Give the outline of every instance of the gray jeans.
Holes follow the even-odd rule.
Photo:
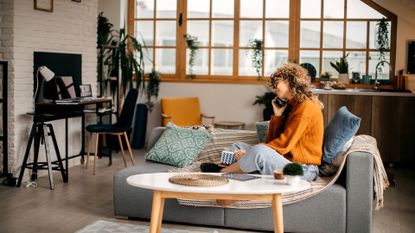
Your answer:
[[[264,144],[258,144],[254,146],[241,142],[237,142],[232,145],[232,151],[244,149],[247,153],[237,162],[242,171],[249,173],[257,171],[264,175],[272,175],[274,170],[282,170],[285,165],[291,162],[274,150]],[[314,165],[301,164],[303,168],[304,172],[304,176],[302,177],[304,180],[311,181],[317,177],[318,173],[318,166]]]

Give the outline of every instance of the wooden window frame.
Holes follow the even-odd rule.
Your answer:
[[[369,45],[370,27],[370,22],[379,21],[379,19],[347,19],[347,2],[350,0],[345,0],[343,19],[330,19],[324,18],[323,11],[325,0],[321,0],[321,14],[320,18],[300,19],[301,4],[301,0],[290,0],[289,16],[288,21],[289,26],[288,57],[288,61],[297,63],[300,59],[300,50],[305,51],[319,51],[320,56],[319,61],[319,67],[320,73],[323,63],[322,55],[324,51],[342,51],[343,55],[350,51],[356,52],[361,51],[366,52],[366,72],[369,72],[369,53],[379,51],[376,49],[370,49]],[[203,18],[193,18],[190,20],[205,20],[209,21],[209,42],[208,46],[203,46],[204,49],[208,48],[208,75],[195,75],[195,79],[190,80],[186,78],[186,52],[187,48],[186,43],[183,37],[187,30],[187,0],[177,0],[177,10],[176,23],[181,16],[183,25],[176,27],[176,46],[155,46],[155,39],[152,46],[146,46],[153,50],[153,68],[155,63],[156,49],[161,48],[176,48],[176,74],[160,74],[163,81],[179,82],[216,83],[233,83],[237,82],[242,84],[263,83],[267,77],[264,77],[265,68],[263,63],[262,72],[262,79],[258,80],[257,76],[239,76],[239,49],[247,48],[239,45],[239,28],[241,20],[249,20],[262,21],[263,30],[262,33],[264,43],[265,25],[267,21],[273,21],[288,20],[284,18],[265,18],[266,6],[266,0],[263,0],[263,13],[262,18],[240,18],[240,0],[234,0],[234,18],[225,18],[222,20],[232,20],[234,25],[233,39],[233,47],[222,47],[233,50],[233,67],[232,75],[209,75],[211,72],[211,52],[212,48],[223,48],[219,46],[212,46],[212,21],[219,20],[223,18],[212,18],[212,0],[210,0],[210,6],[209,17]],[[347,23],[352,21],[367,22],[366,47],[361,49],[356,48],[354,49],[346,48],[346,37]],[[323,48],[323,25],[325,21],[342,21],[344,25],[343,30],[343,44],[342,48]],[[300,25],[301,21],[320,21],[320,46],[317,48],[300,48]],[[396,61],[397,16],[371,0],[360,0],[365,4],[382,14],[391,22],[391,29],[390,54],[391,74],[394,75],[394,69]],[[134,35],[135,29],[135,22],[139,20],[149,20],[154,22],[154,26],[153,37],[156,38],[156,27],[157,21],[171,20],[173,19],[157,19],[155,15],[157,11],[157,4],[154,5],[154,17],[151,19],[141,19],[135,18],[136,12],[135,0],[128,0],[128,33]],[[288,48],[264,48],[263,59],[267,50],[285,50]]]

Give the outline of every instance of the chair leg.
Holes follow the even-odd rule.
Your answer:
[[[93,175],[97,174],[96,173],[96,163],[98,155],[98,151],[99,139],[99,135],[101,134],[97,133],[96,134],[96,138],[95,149],[94,162],[93,171]]]
[[[89,132],[87,142],[87,151],[86,158],[85,167],[83,168],[87,169],[88,167],[88,163],[90,156],[90,148],[92,137],[92,132]]]
[[[121,135],[119,134],[117,134],[118,139],[120,147],[122,153],[122,157],[124,162],[125,168],[127,165],[125,155],[123,147],[123,144],[121,139]]]
[[[124,137],[126,141],[127,146],[130,156],[130,160],[131,158],[132,165],[134,165],[134,160],[133,155],[129,142],[126,132],[124,132]]]

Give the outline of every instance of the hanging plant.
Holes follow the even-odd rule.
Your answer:
[[[153,69],[152,68],[152,72],[148,75],[149,78],[146,90],[147,101],[146,104],[149,111],[153,111],[152,110],[154,106],[153,101],[152,103],[151,98],[153,95],[156,99],[158,97],[159,89],[160,77],[160,73],[157,71]]]
[[[190,35],[191,34],[186,33],[184,36],[186,40],[187,46],[190,50],[188,65],[189,65],[189,74],[187,75],[187,79],[193,79],[194,77],[193,72],[193,68],[197,54],[197,50],[200,48],[198,47],[200,43],[198,40],[198,37]]]
[[[376,25],[377,27],[376,37],[377,47],[380,54],[379,59],[379,61],[386,61],[386,53],[389,49],[389,33],[388,26],[389,28],[389,23],[386,18],[383,17]],[[379,65],[379,72],[381,72],[384,64]]]
[[[258,79],[261,79],[262,77],[261,71],[263,62],[263,41],[260,39],[252,39],[254,40],[249,40],[248,45],[248,46],[250,49],[248,52],[249,55],[251,59],[251,66],[256,70],[258,77]]]

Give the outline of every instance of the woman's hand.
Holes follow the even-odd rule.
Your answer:
[[[276,116],[282,116],[282,114],[286,108],[287,106],[288,105],[281,106],[283,107],[278,107],[275,103],[275,99],[279,97],[276,97],[276,98],[272,100],[272,105],[275,117]]]
[[[234,156],[237,161],[241,159],[246,153],[246,151],[242,149],[240,150],[234,151]]]

